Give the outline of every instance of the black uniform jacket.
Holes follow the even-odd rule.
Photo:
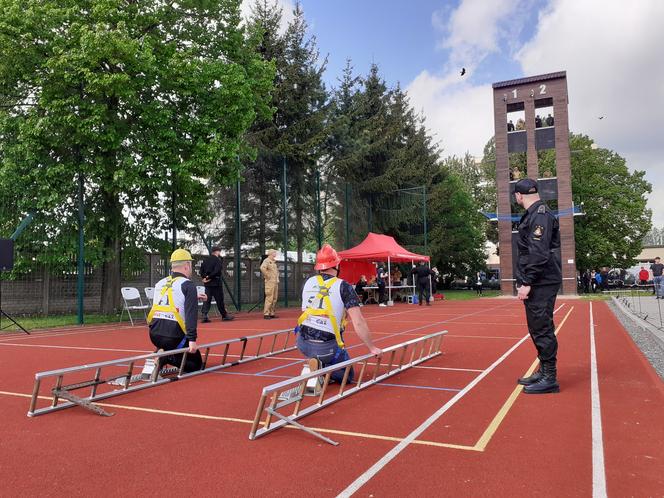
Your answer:
[[[430,275],[433,275],[433,272],[427,266],[423,265],[418,265],[417,267],[413,268],[411,273],[416,276],[417,283],[423,284],[428,283],[428,279]]]
[[[221,286],[221,281],[222,263],[221,258],[211,255],[205,258],[201,264],[200,273],[200,277],[211,279],[206,283],[203,284],[207,287],[216,287]]]
[[[557,284],[562,283],[562,277],[560,255],[560,244],[559,223],[551,211],[542,201],[538,200],[530,206],[522,217],[519,224],[517,245],[518,249],[518,258],[516,279],[517,285],[524,285],[535,286]]]

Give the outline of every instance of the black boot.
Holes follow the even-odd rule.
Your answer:
[[[542,365],[540,369],[542,376],[537,382],[524,386],[523,392],[527,394],[534,394],[557,393],[561,390],[556,378],[556,365]]]
[[[208,318],[208,314],[203,314],[202,324],[203,323],[209,323],[212,321]]]
[[[527,386],[535,383],[541,379],[543,375],[542,374],[540,370],[538,370],[528,377],[522,377],[518,379],[517,383],[521,385]]]

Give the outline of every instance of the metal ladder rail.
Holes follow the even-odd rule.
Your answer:
[[[286,425],[292,425],[320,438],[329,443],[334,444],[334,442],[310,429],[293,422],[366,388],[441,354],[441,341],[447,331],[440,331],[429,335],[407,341],[384,349],[379,356],[368,354],[306,374],[276,383],[263,388],[249,436],[249,440],[254,440]],[[316,403],[301,410],[301,404],[308,380],[323,376],[323,384]],[[344,375],[337,394],[325,398],[326,392],[338,384],[329,384],[332,372],[344,370]],[[353,387],[347,388],[350,368],[361,363],[361,369]],[[279,402],[279,394],[295,390],[299,393],[295,398]],[[292,414],[287,417],[277,410],[295,404]],[[379,371],[386,366],[382,359],[389,359],[384,373]],[[372,366],[368,361],[376,357],[378,359]],[[406,360],[409,350],[411,351],[410,359]],[[280,420],[273,422],[272,417],[276,417]],[[264,411],[267,415],[261,421]],[[393,363],[397,357],[399,362]]]
[[[203,370],[186,373],[182,372],[188,353],[188,348],[146,354],[125,358],[36,373],[29,410],[26,416],[33,417],[77,406],[87,407],[90,403],[153,387],[167,383],[223,369],[269,357],[296,349],[295,345],[288,345],[293,329],[284,329],[266,333],[220,341],[201,345],[198,349],[203,352]],[[134,367],[139,362],[183,353],[183,360],[180,366],[176,368],[178,376],[159,378],[156,369],[151,379],[141,384],[131,385],[127,382],[123,389],[97,394],[97,386],[122,378],[131,379]],[[50,391],[53,397],[49,406],[36,409],[40,393],[40,389],[43,379],[56,377],[55,387]],[[91,386],[90,395],[82,398],[75,397],[85,403],[69,402],[59,403],[60,394]],[[78,382],[68,385],[62,385],[66,375],[94,369],[94,379],[87,381]],[[256,352],[260,353],[260,347],[266,338],[271,339],[271,348],[264,353],[246,356],[247,342],[257,341],[259,345]],[[211,349],[223,347],[222,364],[207,367],[207,362]],[[102,378],[102,369],[128,363],[129,367],[126,372],[120,375],[114,374],[107,378]],[[243,343],[239,359],[232,361],[226,361],[230,345]],[[281,335],[284,339],[279,341]]]

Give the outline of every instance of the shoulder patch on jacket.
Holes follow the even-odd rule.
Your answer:
[[[538,207],[537,212],[539,214],[544,214],[546,211],[546,206],[543,204]]]

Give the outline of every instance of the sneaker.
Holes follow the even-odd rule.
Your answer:
[[[271,320],[272,319],[275,319],[279,317],[276,315],[270,315]]]
[[[380,303],[379,306],[382,307],[386,307],[388,306],[384,303]]]
[[[231,321],[235,319],[236,318],[232,315],[228,314],[222,317],[222,321]]]
[[[211,323],[211,321],[206,314],[205,316],[204,314],[202,321],[202,323]]]
[[[272,319],[272,317],[268,315],[264,315],[264,319],[267,320]]]

